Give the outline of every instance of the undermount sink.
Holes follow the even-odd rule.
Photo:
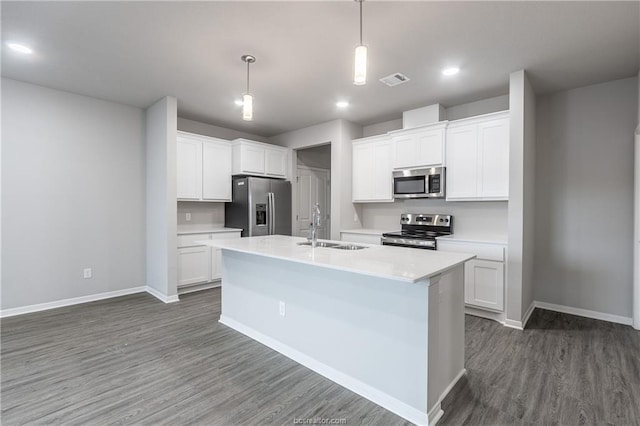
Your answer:
[[[320,241],[316,243],[316,247],[330,248],[334,248],[339,245],[338,243],[320,242]],[[306,246],[310,246],[313,244],[312,243],[308,241],[306,242],[301,242],[297,244],[299,245]]]
[[[368,247],[365,246],[361,246],[353,244],[344,244],[325,242],[316,242],[316,248],[331,248],[343,250],[358,250],[363,249]],[[311,242],[305,241],[307,242],[300,242],[296,245],[305,246],[312,246]]]
[[[338,245],[332,248],[343,250],[359,250],[367,248],[366,246],[362,246],[351,244],[347,244],[349,245]]]

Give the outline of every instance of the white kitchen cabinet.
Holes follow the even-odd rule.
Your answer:
[[[241,238],[241,230],[223,230],[215,232],[192,234],[182,234],[178,235],[178,287],[189,287],[195,285],[209,283],[220,279],[222,274],[221,259],[221,250],[216,248],[203,245],[197,242],[201,240]]]
[[[464,279],[465,297],[465,304],[477,308],[500,312],[504,311],[505,273],[506,246],[501,244],[459,241],[452,240],[448,239],[438,239],[437,244],[438,251],[457,252],[474,254],[478,257],[465,263],[465,275]]]
[[[289,154],[289,149],[259,142],[242,139],[237,139],[232,142],[233,150],[232,175],[241,174],[270,177],[285,178],[287,177]]]
[[[391,143],[389,136],[384,135],[354,140],[352,144],[352,196],[353,202],[393,202],[392,184]]]
[[[433,124],[410,129],[406,129],[390,132],[392,143],[392,166],[394,169],[441,166],[444,162],[445,136],[445,130],[448,122],[440,122]]]
[[[178,268],[179,274],[178,283],[178,287],[205,282],[209,281],[211,275],[210,249],[205,246],[198,246],[194,247],[178,248]]]
[[[500,311],[504,311],[504,264],[500,262],[473,259],[465,263],[465,303],[469,305]]]
[[[178,132],[177,147],[177,196],[178,200],[201,201],[215,201],[220,202],[231,201],[231,147],[230,142],[219,139],[182,132]]]
[[[179,133],[177,141],[177,199],[200,200],[202,195],[202,142],[188,137]]]
[[[448,201],[508,200],[509,184],[509,122],[508,111],[504,111],[450,122],[446,132],[446,197]]]

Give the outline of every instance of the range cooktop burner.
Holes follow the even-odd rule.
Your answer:
[[[450,215],[428,214],[401,214],[401,231],[384,233],[381,240],[383,245],[392,245],[425,249],[435,250],[437,245],[436,238],[440,236],[451,235],[453,228],[453,219]]]

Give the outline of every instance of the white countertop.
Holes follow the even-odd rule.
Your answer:
[[[240,232],[243,230],[236,228],[214,227],[202,227],[204,228],[183,229],[179,229],[177,232],[178,235],[197,234],[219,233],[228,232]]]
[[[442,236],[435,238],[438,240],[456,242],[476,243],[491,244],[507,245],[507,235],[501,234],[481,234],[483,233],[475,234],[455,234],[447,236]]]
[[[252,237],[229,240],[208,240],[198,242],[206,245],[239,252],[252,254],[327,268],[413,283],[439,274],[475,257],[475,255],[434,251],[400,247],[359,244],[368,248],[360,250],[342,250],[331,248],[312,248],[308,246],[298,246],[298,242],[306,241],[305,238],[275,235],[272,236]],[[341,244],[347,243],[335,241]]]
[[[364,234],[371,235],[377,235],[381,236],[384,232],[389,232],[389,230],[383,230],[368,228],[362,228],[360,229],[351,229],[341,230],[342,233]]]

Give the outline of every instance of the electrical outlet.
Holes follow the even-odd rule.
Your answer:
[[[283,317],[287,316],[286,315],[286,307],[285,302],[281,301],[279,303],[279,315]]]
[[[92,277],[92,269],[90,268],[85,268],[83,271],[83,275],[85,279],[93,278]]]
[[[191,221],[191,213],[186,213],[185,217],[186,221]]]

